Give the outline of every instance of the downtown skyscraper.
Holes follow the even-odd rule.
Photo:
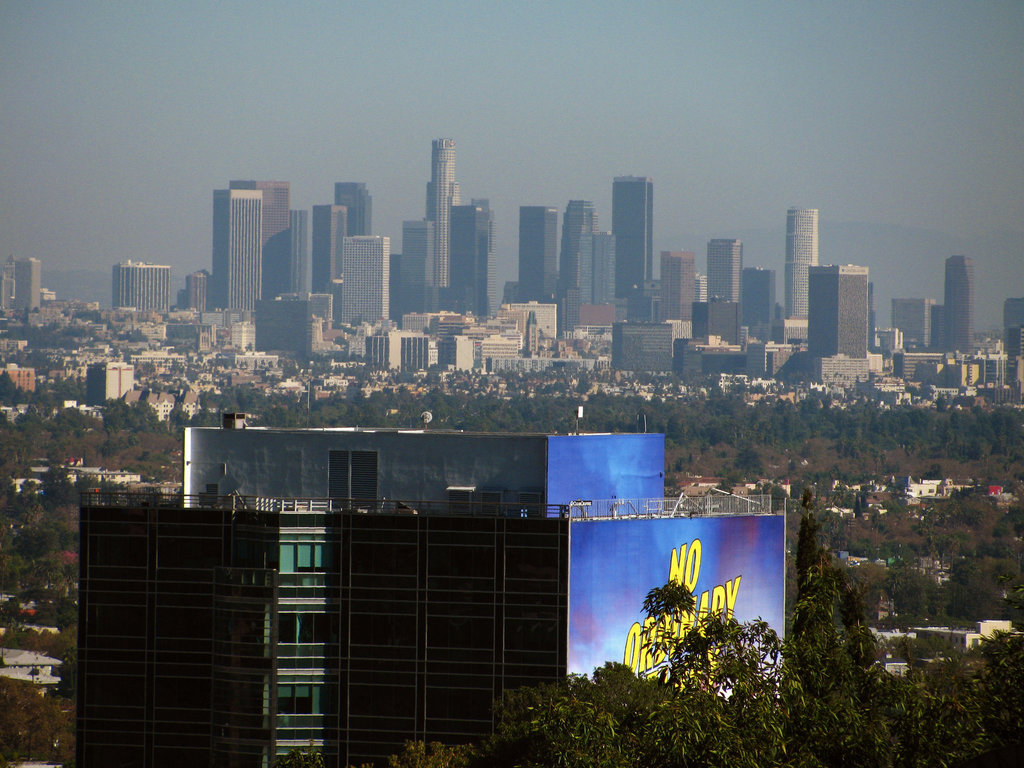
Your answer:
[[[432,141],[431,168],[431,180],[427,183],[426,202],[426,220],[434,222],[434,268],[431,277],[431,285],[436,288],[447,288],[450,283],[450,227],[451,207],[460,203],[459,188],[455,178],[455,140],[450,138],[439,138]]]
[[[712,239],[707,244],[708,295],[710,301],[741,302],[741,278],[743,267],[743,251],[742,242],[737,239]]]
[[[262,290],[262,191],[257,189],[222,189],[213,192],[213,227],[211,291],[210,304],[217,309],[253,310]]]
[[[789,209],[787,213],[785,268],[785,314],[787,318],[808,318],[808,268],[818,265],[818,209],[794,208]]]
[[[171,266],[149,264],[129,260],[112,266],[112,308],[131,308],[142,311],[167,312],[170,306],[170,297],[171,293],[170,280]]]
[[[345,276],[342,291],[341,309],[334,314],[342,323],[353,324],[364,322],[374,322],[389,317],[390,238],[378,236],[342,237],[342,269]]]
[[[684,251],[674,252],[662,251],[660,255],[661,283],[661,320],[691,321],[694,298],[695,274],[695,253]]]
[[[844,355],[851,358],[863,359],[867,357],[868,347],[868,267],[852,265],[832,265],[828,266],[813,266],[808,269],[809,299],[808,330],[808,350],[811,357],[822,358]]]
[[[591,258],[591,253],[582,251],[581,244],[584,235],[591,235],[598,232],[598,219],[593,202],[584,200],[570,200],[563,215],[559,272],[559,287],[563,289],[583,288],[583,274],[591,271],[590,266],[584,263]],[[589,293],[589,289],[583,292]]]
[[[372,198],[365,183],[357,182],[336,182],[334,193],[334,205],[344,205],[347,210],[346,229],[345,236],[372,236]]]
[[[276,296],[290,291],[292,270],[291,259],[290,218],[290,183],[285,181],[231,180],[228,185],[231,190],[258,190],[262,191],[261,216],[261,289],[259,298],[270,300]]]
[[[557,229],[558,212],[556,208],[543,206],[521,206],[519,212],[519,302],[534,301],[549,302],[554,301],[558,278]]]
[[[314,205],[312,209],[312,229],[311,284],[313,293],[330,293],[332,281],[342,276],[342,241],[347,230],[347,208],[342,205]]]
[[[945,260],[944,327],[945,351],[971,353],[975,348],[973,319],[974,305],[974,264],[972,258],[961,255],[954,255]]]
[[[648,177],[624,176],[614,178],[612,196],[612,231],[616,239],[616,298],[627,298],[631,293],[643,291],[645,281],[653,280],[653,180]]]
[[[496,287],[493,213],[490,209],[488,200],[473,199],[469,205],[453,206],[451,210],[451,228],[450,245],[451,277],[448,292],[448,307],[459,312],[471,313],[480,318],[485,318],[496,313]]]

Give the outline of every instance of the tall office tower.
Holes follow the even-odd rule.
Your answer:
[[[623,176],[614,178],[612,194],[612,231],[616,238],[616,297],[623,298],[636,291],[642,291],[645,282],[653,279],[653,180],[648,177]]]
[[[581,291],[580,298],[581,304],[608,304],[613,302],[615,297],[615,277],[616,243],[614,235],[610,232],[582,233],[580,242],[581,258]]]
[[[692,312],[695,276],[695,253],[686,251],[673,252],[662,251],[660,256],[661,282],[661,320],[692,320]]]
[[[185,299],[183,309],[191,309],[201,313],[207,311],[208,294],[210,273],[205,270],[199,270],[187,275],[185,279]]]
[[[945,339],[945,307],[941,304],[933,304],[930,308],[930,324],[931,330],[930,343],[930,347],[935,350],[941,350],[944,345]]]
[[[708,280],[707,275],[697,272],[695,276],[694,293],[694,302],[705,303],[708,301]]]
[[[213,230],[211,294],[208,298],[216,308],[231,310],[252,310],[261,295],[262,267],[262,190],[224,189],[213,192]]]
[[[555,295],[558,278],[557,243],[557,209],[543,206],[521,206],[519,213],[519,301],[524,302],[532,301],[551,302]]]
[[[776,301],[775,290],[775,270],[759,268],[744,268],[741,277],[741,321],[755,337],[764,341],[769,340],[770,330],[774,315]]]
[[[310,290],[309,277],[309,212],[305,210],[291,210],[289,214],[290,254],[290,286],[289,293],[305,293]]]
[[[113,265],[112,274],[112,308],[133,308],[140,311],[168,312],[170,305],[170,266],[148,264],[141,262],[128,261]]]
[[[449,309],[482,317],[493,315],[497,309],[493,215],[486,200],[473,200],[470,205],[453,206],[451,210],[450,227],[450,281],[446,305]]]
[[[873,282],[869,281],[868,286],[868,318],[867,331],[868,347],[870,351],[875,351],[876,347],[875,334],[876,336],[876,320],[874,294],[874,286]]]
[[[925,348],[931,346],[933,338],[932,321],[932,309],[935,305],[935,299],[911,298],[892,298],[891,303],[891,326],[898,329],[903,333],[905,349],[918,348]]]
[[[974,352],[975,348],[973,319],[974,305],[974,268],[973,259],[962,255],[955,255],[948,258],[945,263],[944,338],[946,351]]]
[[[455,140],[449,138],[433,139],[431,161],[431,181],[427,183],[426,204],[426,219],[434,223],[434,263],[430,283],[434,288],[444,288],[449,285],[450,273],[449,247],[450,243],[450,210],[452,206],[460,204],[459,188],[455,178]]]
[[[708,242],[707,249],[708,291],[709,301],[723,301],[739,303],[741,299],[741,276],[743,268],[743,253],[742,242],[737,239],[713,239]]]
[[[372,232],[372,198],[365,183],[355,182],[336,182],[334,204],[346,206],[348,213],[345,236],[370,236]]]
[[[787,213],[785,270],[785,307],[786,317],[808,317],[808,267],[818,266],[818,209],[790,208]]]
[[[823,358],[842,354],[848,357],[861,359],[866,358],[868,349],[867,331],[868,323],[868,267],[848,265],[832,265],[828,266],[813,266],[808,268],[808,351],[812,357]]]
[[[373,322],[389,316],[390,237],[382,236],[358,236],[342,238],[342,270],[345,276],[342,291],[342,308],[334,314],[343,323]]]
[[[1024,297],[1020,298],[1008,298],[1004,301],[1003,316],[1003,327],[1024,327]]]
[[[290,182],[273,181],[233,180],[229,184],[230,189],[262,191],[261,224],[262,269],[260,298],[271,299],[290,290],[291,264],[291,248],[289,227],[290,223]]]
[[[8,310],[14,308],[16,288],[15,269],[15,264],[12,256],[0,269],[0,310]]]
[[[559,287],[564,288],[583,288],[583,274],[588,271],[586,263],[591,255],[582,250],[581,239],[584,234],[593,234],[598,232],[598,218],[592,201],[578,200],[570,200],[563,216],[559,273]]]
[[[434,266],[434,222],[425,220],[403,222],[402,255],[399,270],[397,292],[392,294],[391,300],[394,305],[392,313],[400,318],[404,314],[439,310],[436,289],[428,289]]]
[[[329,292],[331,281],[342,276],[342,243],[347,227],[347,208],[339,205],[314,205],[312,211],[312,246],[311,269],[311,291],[319,293]]]
[[[34,258],[27,259],[12,259],[14,278],[13,309],[33,311],[39,308],[41,301],[41,261]]]

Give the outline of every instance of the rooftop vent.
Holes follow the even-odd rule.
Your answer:
[[[222,414],[222,425],[223,429],[232,430],[245,429],[246,425],[246,413],[241,412],[239,413],[226,413]]]

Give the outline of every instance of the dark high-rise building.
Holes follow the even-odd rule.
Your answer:
[[[324,321],[330,324],[332,311],[330,296],[321,294],[305,294],[301,297],[295,294],[289,294],[270,301],[258,301],[254,315],[255,323],[255,350],[270,351],[309,356],[313,353],[314,339],[319,337],[314,331],[314,324],[321,329]]]
[[[635,371],[671,371],[673,367],[673,330],[671,325],[667,323],[639,322],[615,322],[612,327],[612,345],[611,364],[613,369]]]
[[[929,315],[930,317],[931,337],[930,347],[933,349],[940,349],[944,346],[945,338],[945,307],[941,304],[931,304]]]
[[[808,351],[812,357],[823,358],[844,355],[851,358],[866,358],[868,350],[867,336],[868,320],[868,267],[848,265],[813,266],[808,269]]]
[[[434,254],[433,273],[430,277],[430,286],[439,289],[449,286],[450,272],[449,246],[450,242],[450,210],[452,206],[460,204],[459,186],[455,179],[455,140],[450,138],[441,138],[432,141],[431,168],[431,180],[427,183],[425,219],[434,223]]]
[[[712,336],[720,337],[723,343],[735,345],[740,343],[740,303],[716,301],[714,302],[693,302],[692,307],[692,335],[694,339],[706,339]]]
[[[252,310],[262,294],[262,191],[257,189],[226,189],[213,192],[213,235],[211,289],[212,304],[218,309],[235,310]]]
[[[402,252],[398,267],[396,291],[392,294],[392,316],[400,320],[403,314],[439,310],[435,289],[429,288],[434,266],[434,222],[425,220],[403,222]]]
[[[462,313],[471,313],[479,317],[488,317],[497,311],[493,215],[486,200],[474,200],[468,205],[452,206],[450,222],[450,262],[451,266],[447,308]]]
[[[955,351],[970,353],[975,350],[973,315],[974,311],[974,266],[973,259],[962,255],[955,255],[948,258],[945,263],[944,338],[946,351]]]
[[[742,242],[737,239],[712,239],[707,243],[708,301],[722,301],[739,303],[741,298],[741,276],[743,268],[743,253]]]
[[[891,303],[891,326],[898,329],[903,333],[905,349],[920,348],[928,348],[932,343],[933,336],[932,323],[932,309],[935,304],[935,299],[915,298],[892,298]]]
[[[493,730],[491,703],[509,689],[552,681],[612,658],[642,668],[639,654],[628,651],[633,616],[641,617],[644,593],[663,581],[680,543],[702,538],[704,564],[757,583],[758,590],[738,590],[729,607],[741,622],[761,615],[782,631],[784,519],[776,514],[747,516],[696,519],[690,514],[658,514],[663,502],[664,436],[659,434],[591,435],[493,434],[372,429],[290,430],[246,429],[243,419],[230,413],[223,429],[186,429],[183,495],[86,494],[82,501],[76,765],[82,768],[200,766],[251,768],[270,765],[294,747],[315,746],[330,768],[384,760],[410,738],[453,743],[480,738]],[[693,582],[708,590],[732,588],[696,576]],[[645,510],[643,517],[622,514],[623,502]],[[592,620],[573,619],[569,611],[571,587],[574,610]]]
[[[592,270],[587,268],[586,262],[592,259],[592,254],[583,250],[584,241],[582,239],[585,234],[591,235],[598,232],[598,218],[592,201],[578,200],[570,200],[563,216],[559,272],[559,287],[564,288],[583,288],[584,275]]]
[[[289,217],[290,221],[290,264],[291,272],[289,293],[306,293],[310,290],[309,275],[310,256],[309,245],[309,212],[305,210],[292,210]]]
[[[342,243],[347,227],[347,209],[340,205],[314,205],[312,211],[312,241],[311,278],[312,290],[319,293],[330,291],[331,282],[342,276]]]
[[[644,283],[653,279],[653,180],[648,177],[623,176],[614,178],[612,197],[612,231],[616,238],[616,298],[626,298],[633,292],[643,290]]]
[[[742,324],[748,327],[753,335],[764,342],[769,339],[771,326],[774,319],[776,301],[775,290],[775,270],[759,268],[743,268],[741,280],[741,306]]]
[[[548,302],[554,300],[558,279],[557,209],[543,206],[520,206],[519,215],[519,301],[524,302],[533,301]]]
[[[9,304],[9,308],[26,311],[39,309],[41,301],[41,261],[35,258],[21,259],[14,259],[12,256],[7,264],[12,265],[13,285],[10,289],[11,294],[5,304]]]
[[[582,257],[581,272],[582,276],[581,299],[582,304],[609,304],[615,301],[615,279],[616,243],[614,235],[609,232],[586,233],[581,236],[581,249]]]
[[[129,261],[113,265],[112,272],[112,308],[132,308],[143,311],[167,312],[170,306],[170,266],[149,264]]]
[[[1008,298],[1004,301],[1003,314],[1003,327],[1024,327],[1024,297],[1020,298]]]
[[[210,274],[205,270],[199,270],[186,276],[185,281],[185,304],[182,308],[192,309],[200,313],[207,311],[207,301],[208,289]]]
[[[347,212],[346,229],[345,236],[372,236],[372,197],[369,193],[365,183],[355,182],[336,182],[334,204],[346,206]]]
[[[662,251],[660,256],[661,282],[661,297],[660,306],[662,319],[690,321],[692,317],[695,271],[695,254],[687,251],[674,252]]]
[[[261,294],[259,298],[269,299],[291,290],[290,190],[289,182],[274,181],[234,180],[229,183],[229,188],[235,190],[258,190],[262,191],[261,216]]]

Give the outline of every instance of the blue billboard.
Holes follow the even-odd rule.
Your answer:
[[[785,535],[784,516],[765,516],[590,520],[570,524],[569,636],[568,672],[588,674],[608,661],[624,662],[640,674],[649,673],[650,657],[641,652],[640,635],[644,619],[643,602],[649,591],[672,580],[686,584],[694,596],[698,611],[727,611],[740,623],[763,618],[781,637],[784,631],[785,557]]]
[[[568,504],[575,500],[644,499],[662,499],[664,494],[664,434],[593,434],[549,436],[547,466],[547,504]]]

